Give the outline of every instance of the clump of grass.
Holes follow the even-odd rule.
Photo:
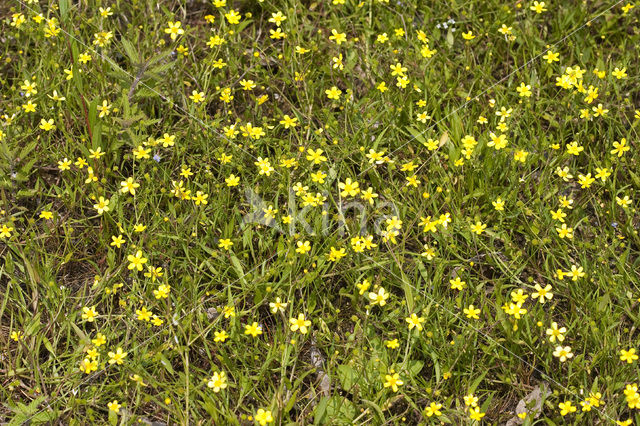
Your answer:
[[[615,423],[626,426],[640,421],[638,382],[639,223],[637,210],[639,94],[637,88],[638,7],[631,3],[451,1],[447,2],[331,1],[89,2],[19,0],[0,7],[0,210],[0,419],[12,423],[112,424],[141,422],[239,424],[454,424]]]

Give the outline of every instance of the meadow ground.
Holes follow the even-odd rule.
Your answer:
[[[163,1],[141,0],[4,0],[0,12],[0,422],[42,424],[374,424],[640,424],[639,361],[640,246],[638,213],[640,93],[639,86],[640,5],[628,1],[366,0]]]

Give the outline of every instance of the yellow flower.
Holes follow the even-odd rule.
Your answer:
[[[333,41],[338,45],[339,45],[347,40],[346,35],[346,33],[339,33],[337,29],[332,29],[331,32],[332,36],[329,36],[329,39]]]
[[[601,168],[597,167],[596,170],[595,178],[597,179],[599,178],[603,182],[607,181],[605,180],[613,173],[607,168]]]
[[[415,328],[419,331],[423,330],[423,328],[422,323],[426,321],[423,317],[419,317],[414,313],[412,313],[410,317],[405,318],[405,320],[408,324],[408,329],[411,330]]]
[[[479,221],[475,222],[477,223],[471,225],[470,227],[471,231],[477,234],[477,235],[481,235],[486,228],[488,226],[485,224],[483,224]]]
[[[525,83],[521,82],[520,86],[516,88],[516,90],[519,94],[520,97],[530,97],[532,94],[530,85],[525,85]]]
[[[359,183],[350,179],[352,178],[347,178],[344,182],[340,182],[338,186],[343,191],[339,192],[342,197],[353,196],[357,195],[360,191],[359,187]]]
[[[556,322],[552,322],[551,327],[546,330],[546,335],[550,336],[549,337],[549,341],[553,343],[557,338],[558,342],[563,342],[565,338],[564,333],[566,333],[566,328],[564,327],[558,328],[558,324]]]
[[[626,195],[623,197],[616,196],[616,202],[617,204],[625,209],[628,208],[632,201],[628,195]]]
[[[226,318],[235,317],[236,315],[234,306],[227,305],[229,306],[225,306],[223,310],[224,316]]]
[[[120,405],[117,400],[113,400],[107,404],[108,409],[118,415],[121,407],[121,403]]]
[[[49,220],[53,218],[53,213],[50,211],[42,211],[39,216],[39,218],[46,219],[44,220]]]
[[[551,217],[552,219],[562,223],[564,222],[564,218],[568,216],[567,215],[562,209],[559,209],[556,211],[551,210]]]
[[[617,67],[616,67],[612,73],[611,74],[618,79],[622,79],[627,78],[626,67],[624,67],[621,69]]]
[[[514,152],[514,159],[515,161],[519,161],[523,163],[525,162],[527,157],[530,154],[526,151],[522,150],[518,150]]]
[[[100,47],[104,47],[108,45],[113,37],[113,33],[111,31],[105,32],[106,31],[101,31],[97,33],[94,33],[94,39],[93,44],[98,46]]]
[[[146,229],[146,225],[141,224],[138,224],[134,225],[134,232],[140,233],[144,231]]]
[[[573,228],[569,227],[567,227],[566,223],[562,223],[562,225],[560,228],[556,227],[556,230],[560,238],[562,239],[566,238],[571,239],[573,238]]]
[[[155,298],[158,299],[167,298],[170,292],[171,288],[169,285],[165,284],[161,284],[158,288],[158,289],[153,291]]]
[[[609,111],[609,110],[604,108],[603,106],[604,105],[600,103],[597,107],[593,107],[592,110],[594,113],[594,115],[595,117],[604,116],[602,117],[606,116]]]
[[[207,199],[209,194],[205,194],[201,191],[196,191],[196,195],[191,199],[193,199],[195,204],[198,205],[207,205],[208,203]]]
[[[277,26],[279,26],[288,18],[282,14],[283,13],[279,11],[277,12],[272,14],[271,18],[269,18],[268,22],[273,23]]]
[[[108,101],[103,99],[102,104],[103,105],[97,106],[97,110],[100,111],[99,115],[99,119],[109,115],[110,114],[112,105],[108,103]]]
[[[207,45],[211,48],[222,45],[226,43],[226,40],[218,35],[215,35],[210,37],[207,43]],[[220,61],[216,66],[220,68],[227,64],[224,64],[221,59]],[[230,89],[228,88],[224,90],[226,91],[228,90],[227,94],[230,94]],[[231,96],[230,99],[233,99],[233,96]]]
[[[123,352],[122,348],[120,347],[119,346],[115,352],[112,351],[108,352],[108,357],[110,358],[108,362],[110,364],[116,364],[120,365],[123,364],[123,359],[127,356],[127,352]]]
[[[630,148],[627,144],[627,142],[625,138],[621,138],[620,142],[614,141],[613,144],[614,148],[609,152],[613,155],[618,155],[616,156],[621,157],[625,154],[624,153],[630,150]]]
[[[83,307],[82,310],[83,312],[81,316],[82,319],[87,321],[88,322],[94,322],[94,321],[98,314],[94,306],[91,307]]]
[[[320,164],[327,161],[326,157],[322,155],[324,151],[321,149],[313,150],[315,149],[309,149],[307,152],[306,159],[314,164]]]
[[[12,16],[12,21],[10,25],[15,27],[16,28],[20,28],[20,27],[26,20],[25,16],[21,13],[14,13]]]
[[[240,178],[234,175],[235,174],[230,174],[226,179],[225,177],[225,181],[227,185],[227,186],[232,187],[239,185]]]
[[[540,2],[538,1],[534,1],[532,6],[530,6],[530,10],[534,11],[538,14],[540,14],[545,11],[547,11],[546,7],[545,9],[546,4],[544,1]]]
[[[361,295],[363,295],[369,288],[371,284],[369,280],[365,279],[360,283],[356,283],[356,287],[358,288],[360,296]]]
[[[581,186],[581,188],[589,188],[591,185],[595,180],[596,179],[591,176],[591,173],[587,173],[587,175],[578,174],[578,182]]]
[[[463,397],[464,402],[466,406],[475,407],[477,406],[478,398],[471,393],[469,393]]]
[[[297,245],[296,252],[301,254],[305,254],[311,250],[311,245],[309,241],[298,241],[296,245]]]
[[[271,411],[269,411],[265,410],[261,408],[257,410],[257,412],[254,419],[262,426],[264,426],[268,423],[272,423],[274,420]]]
[[[143,267],[143,266],[148,260],[149,259],[143,257],[142,252],[141,250],[138,250],[135,255],[128,255],[127,259],[130,263],[129,262],[128,269],[131,270],[135,269],[138,271],[142,271]]]
[[[285,128],[286,129],[292,128],[297,126],[298,119],[294,116],[293,118],[286,114],[285,114],[280,122]]]
[[[536,291],[531,294],[532,299],[538,299],[539,303],[544,304],[547,300],[551,300],[553,297],[552,286],[548,284],[543,288],[537,283],[534,287]]]
[[[422,182],[414,175],[413,175],[405,178],[406,182],[406,186],[409,186],[416,187]]]
[[[554,351],[553,354],[555,357],[559,358],[560,362],[564,362],[568,359],[572,358],[573,357],[573,353],[571,351],[571,347],[567,346],[563,347],[561,346],[557,346]]]
[[[512,33],[512,27],[508,27],[504,24],[502,24],[502,25],[498,30],[501,34],[506,35],[511,35]]]
[[[400,386],[402,386],[404,383],[400,378],[399,374],[392,371],[391,374],[389,374],[385,375],[385,379],[384,386],[386,388],[390,387],[393,391],[393,392],[397,392]]]
[[[221,330],[223,331],[215,331],[214,334],[214,342],[223,342],[229,338],[229,336],[225,330]]]
[[[470,419],[478,421],[480,421],[485,415],[486,414],[480,411],[480,407],[474,406],[476,407],[473,407],[469,408],[469,413]]]
[[[40,122],[39,128],[43,130],[48,131],[55,130],[56,128],[55,124],[53,119],[45,120],[43,117]]]
[[[198,92],[197,90],[193,90],[191,95],[189,97],[193,102],[197,104],[203,102],[205,99],[205,93],[203,92]]]
[[[399,347],[399,344],[398,339],[394,339],[392,340],[388,340],[384,342],[386,347],[391,349],[395,349]]]
[[[491,141],[487,142],[487,146],[492,147],[494,147],[494,149],[499,150],[504,148],[508,145],[508,141],[505,134],[500,134],[499,136],[491,132],[489,136],[490,136]]]
[[[244,334],[254,336],[252,337],[257,337],[257,336],[262,334],[263,333],[261,324],[260,326],[255,320],[252,324],[249,324],[245,325],[245,329]]]
[[[191,170],[191,168],[189,167],[183,166],[181,169],[180,176],[185,177],[183,178],[188,178],[194,174]]]
[[[340,260],[342,258],[346,256],[346,250],[343,248],[336,249],[333,245],[330,249],[330,251],[327,256],[327,259],[332,262],[336,262]]]
[[[476,309],[472,303],[468,308],[464,308],[463,311],[467,318],[471,319],[471,318],[475,319],[479,319],[479,316],[478,316],[481,311],[480,309]]]
[[[406,71],[407,71],[407,68],[402,65],[402,64],[398,62],[394,65],[390,65],[390,67],[392,71],[391,75],[394,76],[404,76]]]
[[[258,157],[256,162],[253,163],[257,166],[258,166],[259,170],[259,174],[262,175],[270,176],[271,172],[275,170],[271,165],[269,159],[267,158]]]
[[[89,374],[93,371],[97,371],[98,367],[98,361],[95,359],[84,358],[81,362],[79,367],[81,371],[87,374]]]
[[[300,331],[301,334],[306,334],[308,331],[308,329],[311,325],[311,321],[306,319],[304,313],[299,313],[297,318],[290,318],[289,320],[291,325],[290,326],[291,331],[295,332],[296,331]]]
[[[571,402],[572,401],[566,401],[559,403],[558,408],[560,409],[560,413],[562,416],[566,416],[567,414],[575,412],[577,409],[577,407],[573,406]]]
[[[180,35],[184,33],[184,31],[181,27],[181,23],[180,21],[176,21],[175,23],[170,21],[169,23],[168,21],[168,27],[163,31],[167,34],[170,34],[170,39],[175,40]]]
[[[631,364],[639,358],[637,354],[636,353],[636,349],[634,348],[629,348],[631,349],[627,350],[622,349],[620,352],[620,360],[629,364]]]
[[[113,15],[113,13],[111,9],[111,7],[107,7],[106,9],[102,7],[99,7],[99,12],[101,16],[101,17],[106,18]]]
[[[271,312],[275,314],[279,311],[280,312],[284,312],[285,308],[287,307],[288,303],[282,302],[280,297],[276,297],[275,301],[269,303],[270,308]]]
[[[459,278],[461,277],[457,277],[454,279],[450,280],[450,284],[452,289],[456,289],[460,291],[464,288],[466,283]]]
[[[334,86],[324,92],[327,94],[328,99],[339,100],[340,96],[343,92],[335,86]]]
[[[233,242],[229,239],[220,239],[218,246],[221,248],[222,248],[227,251],[233,246]]]
[[[150,154],[149,156],[150,151],[149,149],[145,149],[142,145],[139,145],[138,147],[133,150],[133,152],[135,159],[150,159]]]
[[[425,413],[427,417],[437,416],[436,417],[443,415],[441,411],[442,405],[443,404],[432,402],[431,401],[430,405],[425,408]]]
[[[91,340],[91,342],[94,346],[99,347],[106,343],[106,337],[101,333],[97,333],[97,334],[95,338]]]
[[[135,195],[136,189],[141,185],[134,181],[133,177],[130,177],[126,180],[121,182],[121,193],[125,193],[129,192],[131,195]]]
[[[374,199],[378,197],[379,196],[378,194],[373,192],[373,188],[369,187],[366,191],[362,191],[361,194],[362,199],[369,202],[370,206],[374,204]]]
[[[27,103],[22,105],[22,109],[23,108],[25,112],[35,112],[36,110],[37,104],[32,103],[32,102],[30,99]]]
[[[476,37],[470,29],[468,32],[462,34],[463,39],[467,40],[471,40],[475,38]]]
[[[377,292],[369,292],[368,297],[370,300],[370,304],[375,305],[383,306],[388,302],[386,302],[389,297],[389,293],[385,291],[384,287],[379,287]],[[364,280],[366,281],[368,285],[368,281]]]
[[[147,321],[147,322],[151,320],[153,313],[152,311],[147,310],[147,308],[143,306],[142,309],[137,309],[135,312],[139,321]]]
[[[216,393],[220,392],[219,391],[227,388],[227,380],[225,372],[214,372],[211,378],[208,380],[207,385],[210,388]]]
[[[162,143],[164,148],[166,148],[170,146],[174,146],[176,137],[175,135],[171,135],[167,133],[164,133],[162,138],[158,139],[159,140],[157,141]]]
[[[241,16],[236,10],[232,10],[225,14],[225,17],[230,25],[235,25],[240,23]]]

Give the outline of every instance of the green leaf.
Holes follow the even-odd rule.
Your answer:
[[[88,117],[89,125],[92,131],[92,136],[94,130],[96,126],[97,118],[97,107],[99,100],[96,96],[96,98],[92,100],[88,106]],[[97,145],[93,145],[93,143],[92,142],[92,147],[93,149],[97,148]]]
[[[414,361],[409,361],[407,365],[407,373],[409,377],[414,377],[418,375],[424,366],[424,362],[419,360],[412,360]]]
[[[423,133],[416,129],[412,127],[408,127],[407,129],[411,134],[415,140],[424,145],[428,144],[427,143],[426,139],[424,138]]]
[[[34,139],[31,143],[27,144],[20,152],[18,156],[18,158],[23,159],[28,156],[31,152],[36,146],[38,142],[38,140]]]
[[[338,380],[340,381],[341,387],[344,391],[349,392],[352,390],[355,385],[359,385],[362,378],[362,376],[358,374],[354,368],[346,364],[338,366],[337,371]]]
[[[109,424],[113,426],[117,425],[118,420],[117,415],[116,413],[110,410],[109,411],[108,416]]]
[[[170,362],[163,353],[158,353],[157,356],[158,359],[167,372],[171,374],[174,374],[174,370]]]
[[[446,36],[446,41],[449,46],[452,47],[454,43],[454,39],[452,30],[450,28]]]
[[[60,14],[62,22],[66,22],[68,18],[70,6],[70,0],[59,0],[59,6]]]
[[[141,62],[138,54],[133,45],[133,44],[123,37],[122,39],[121,37],[121,42],[126,54],[129,58],[132,63],[134,64],[138,64]]]
[[[245,278],[245,274],[241,264],[237,257],[236,258],[235,254],[231,253],[230,256],[231,262],[234,268],[238,274],[238,278],[244,285],[248,285],[246,280]]]
[[[413,313],[414,307],[414,303],[413,288],[412,284],[408,281],[404,273],[401,268],[400,270],[402,277],[402,283],[406,301],[407,303],[407,308],[409,312]]]
[[[164,73],[170,69],[175,65],[175,61],[171,61],[154,67],[149,70],[148,73],[151,74],[155,74],[159,75]]]
[[[356,408],[350,400],[340,396],[335,396],[331,397],[323,397],[316,408],[314,420],[315,425],[323,424],[342,425],[351,425],[356,415]]]
[[[284,409],[284,413],[286,413],[290,412],[294,405],[297,400],[297,396],[299,389],[296,389],[291,396],[288,401]]]

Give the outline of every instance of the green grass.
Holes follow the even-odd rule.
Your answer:
[[[622,351],[638,350],[640,245],[638,212],[640,92],[637,66],[640,8],[621,2],[550,2],[537,14],[533,2],[465,1],[311,1],[287,0],[234,2],[122,1],[13,1],[0,7],[0,421],[12,423],[125,424],[156,421],[168,424],[486,424],[631,424],[640,422],[637,359],[621,360]],[[290,325],[301,313],[311,322],[306,333]],[[563,342],[549,340],[553,322],[565,329]],[[181,24],[174,40],[165,30],[174,21]],[[541,304],[536,297],[549,285],[552,293]],[[254,337],[244,331],[255,322],[262,333]],[[218,372],[226,374],[223,388],[213,386]],[[120,363],[111,362],[118,348],[127,353]],[[572,357],[562,360],[559,350],[568,346]],[[327,97],[333,87],[341,90],[337,100]],[[390,386],[395,373],[403,384]],[[127,192],[127,179],[139,186]],[[571,154],[574,140],[582,150]],[[560,218],[570,230],[565,237]]]

